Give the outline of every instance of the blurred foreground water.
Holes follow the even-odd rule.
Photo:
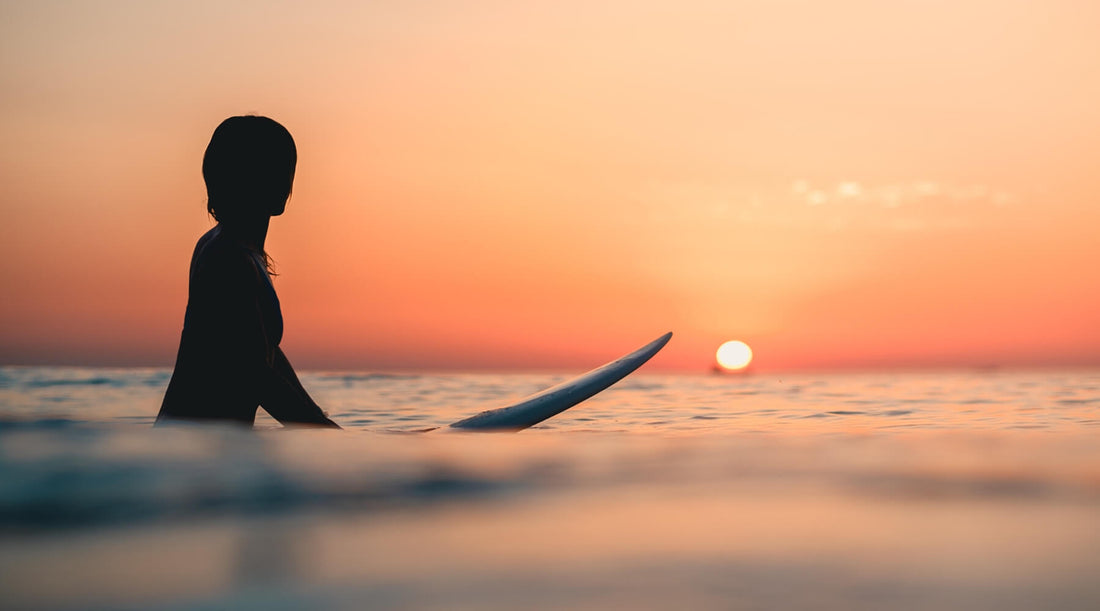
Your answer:
[[[506,403],[563,379],[536,375],[418,375],[306,374],[302,381],[345,431],[285,431],[263,418],[255,431],[212,426],[150,429],[169,371],[0,367],[0,609],[186,609],[539,608],[1096,609],[1100,600],[1100,371],[842,375],[665,376],[638,374],[540,427],[517,434],[415,433]]]

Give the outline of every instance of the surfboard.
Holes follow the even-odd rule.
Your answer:
[[[578,404],[611,386],[643,365],[665,346],[673,335],[669,332],[630,353],[581,375],[551,387],[504,407],[488,410],[436,430],[467,431],[517,431],[533,426]]]

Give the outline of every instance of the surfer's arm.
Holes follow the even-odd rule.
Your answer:
[[[236,248],[213,253],[217,258],[200,267],[196,291],[205,318],[204,325],[218,348],[210,353],[217,362],[213,370],[230,377],[221,383],[224,404],[230,406],[225,416],[251,421],[257,403],[281,423],[337,427],[305,391],[278,345],[278,335],[265,328],[265,309],[270,312],[273,308],[262,306],[261,301],[269,297],[263,291],[262,272],[248,253]],[[250,411],[236,414],[238,409]]]
[[[323,411],[311,398],[300,382],[287,358],[279,347],[275,347],[272,361],[264,377],[263,392],[261,399],[261,405],[272,417],[284,424],[308,425],[331,428],[341,428],[328,418]]]
[[[251,257],[243,259],[247,269],[239,272],[242,280],[238,286],[246,288],[238,300],[241,310],[235,343],[239,345],[242,361],[248,364],[245,368],[251,371],[251,382],[260,406],[282,424],[310,425],[324,427],[339,428],[311,398],[298,379],[291,365],[277,343],[280,332],[272,332],[265,327],[265,310],[276,312],[275,316],[280,316],[277,305],[265,307],[261,304],[262,300],[271,298],[263,290],[262,272]]]

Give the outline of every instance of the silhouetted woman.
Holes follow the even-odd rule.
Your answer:
[[[337,427],[305,391],[279,346],[283,330],[280,305],[271,281],[270,260],[264,248],[270,217],[282,214],[291,193],[296,164],[296,147],[290,134],[282,125],[266,117],[240,116],[227,119],[216,128],[205,153],[202,170],[208,193],[208,210],[218,224],[199,239],[190,264],[189,295],[176,365],[156,422],[171,420],[226,421],[253,424],[258,405],[282,423]]]

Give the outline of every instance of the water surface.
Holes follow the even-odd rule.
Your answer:
[[[36,609],[141,609],[438,607],[443,608],[669,608],[1098,608],[1100,597],[1100,371],[836,375],[662,376],[637,374],[569,412],[520,434],[419,434],[409,432],[440,426],[561,381],[549,375],[398,375],[319,373],[302,376],[306,386],[347,431],[285,431],[265,417],[254,432],[231,427],[150,428],[168,371],[0,367],[0,607]]]

